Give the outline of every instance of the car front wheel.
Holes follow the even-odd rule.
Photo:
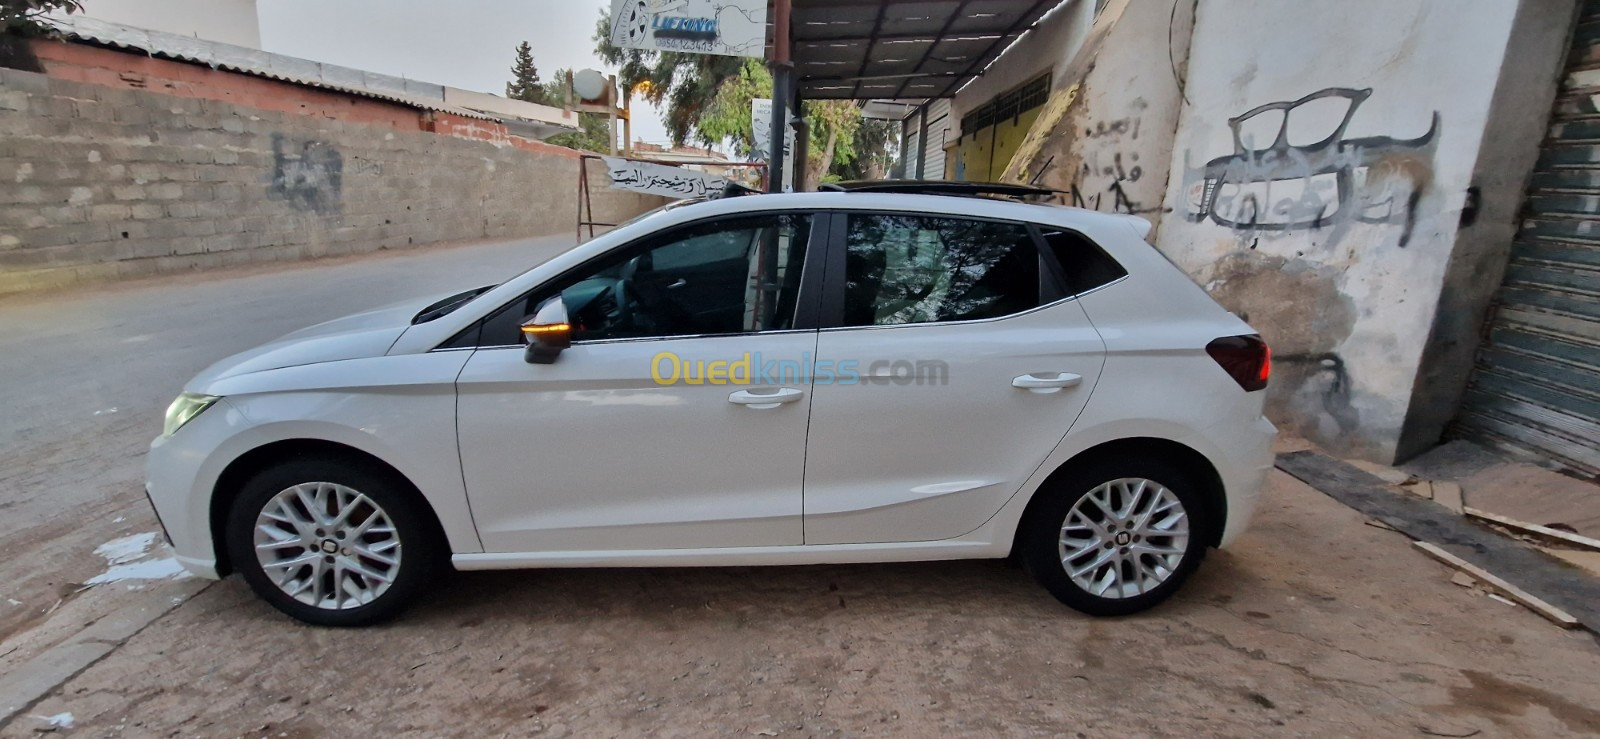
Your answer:
[[[1206,552],[1204,509],[1195,487],[1173,467],[1155,460],[1108,459],[1073,472],[1041,494],[1047,496],[1029,515],[1020,541],[1023,561],[1032,575],[1061,602],[1077,610],[1096,616],[1126,615],[1151,608],[1171,596],[1198,565]]]
[[[227,530],[231,561],[258,595],[278,609],[302,621],[321,626],[361,626],[393,617],[409,604],[435,574],[443,548],[411,489],[393,476],[363,463],[327,458],[293,459],[261,471],[244,486],[232,509]]]

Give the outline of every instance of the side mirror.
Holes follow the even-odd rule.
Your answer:
[[[564,302],[559,295],[541,305],[534,317],[521,325],[522,336],[527,345],[525,352],[525,361],[531,364],[549,364],[554,362],[563,350],[571,345],[571,328]]]

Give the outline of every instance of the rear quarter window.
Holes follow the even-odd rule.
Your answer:
[[[1077,295],[1111,283],[1127,275],[1127,271],[1088,237],[1074,231],[1053,227],[1039,226],[1040,233],[1061,271],[1065,289],[1068,295]]]

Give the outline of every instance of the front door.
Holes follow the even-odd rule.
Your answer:
[[[818,365],[833,370],[834,382],[824,382],[820,368],[814,392],[805,479],[806,544],[935,541],[967,534],[992,517],[1055,448],[1084,407],[1103,366],[1104,344],[1076,300],[1063,300],[1028,227],[1018,224],[944,217],[860,213],[847,216],[843,259],[830,259],[830,269],[843,269],[842,287],[829,296],[816,351]]]
[[[591,266],[535,291],[486,321],[481,344],[458,378],[458,423],[463,472],[475,522],[488,552],[616,551],[802,544],[802,482],[811,386],[798,369],[815,349],[816,332],[796,319],[811,217],[775,213],[698,223],[621,249]],[[488,347],[516,341],[514,328],[543,301],[557,295],[566,302],[575,340],[552,365],[527,364],[521,346]],[[793,363],[794,373],[761,373],[783,362]]]

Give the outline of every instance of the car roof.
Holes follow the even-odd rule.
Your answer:
[[[1071,228],[1095,228],[1104,229],[1133,227],[1142,238],[1152,227],[1151,222],[1138,216],[1106,213],[1057,204],[1027,203],[1011,200],[981,197],[890,192],[850,191],[836,192],[775,193],[730,197],[706,201],[675,209],[672,213],[686,221],[712,216],[755,211],[780,210],[874,210],[905,211],[933,215],[956,215],[1020,221]]]

